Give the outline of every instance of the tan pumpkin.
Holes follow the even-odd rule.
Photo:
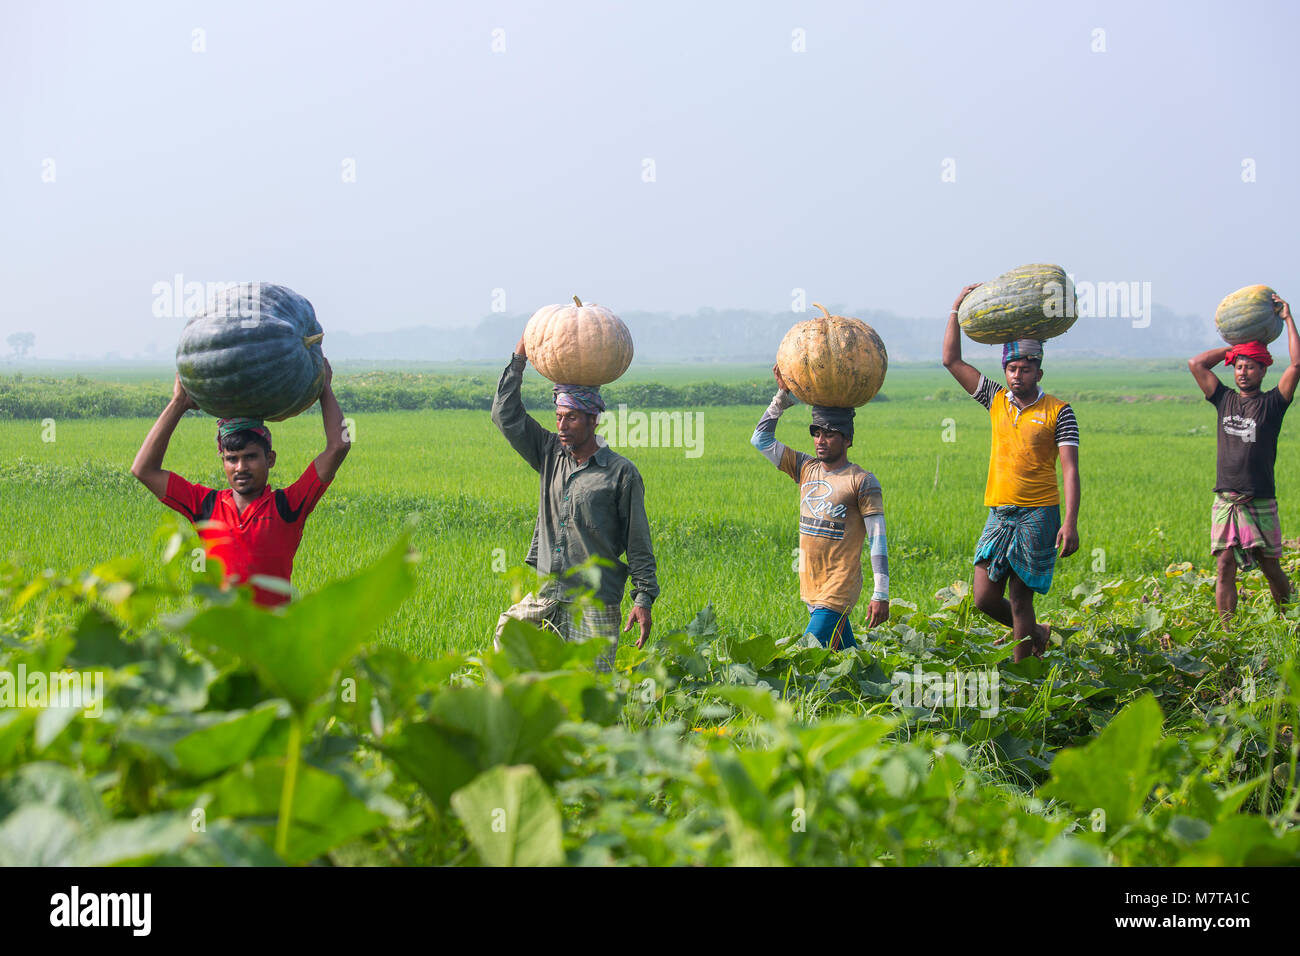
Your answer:
[[[822,305],[814,303],[822,315],[795,325],[785,336],[777,352],[776,365],[790,391],[805,404],[835,407],[858,407],[870,401],[881,388],[887,369],[887,353],[883,341],[869,325],[855,318],[830,315]]]
[[[584,305],[575,295],[572,304],[550,305],[536,311],[525,328],[524,337],[528,358],[540,374],[555,383],[600,387],[617,379],[628,369],[633,357],[633,341],[627,326],[608,308],[592,303]]]
[[[1236,345],[1251,341],[1259,341],[1266,345],[1276,339],[1281,333],[1284,323],[1272,300],[1274,289],[1264,285],[1252,285],[1238,290],[1225,297],[1218,306],[1215,317],[1216,328],[1227,344]]]

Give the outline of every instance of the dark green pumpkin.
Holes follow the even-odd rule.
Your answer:
[[[1215,320],[1217,329],[1227,344],[1236,345],[1251,341],[1259,341],[1266,345],[1276,339],[1281,333],[1284,323],[1272,300],[1273,289],[1263,285],[1253,285],[1238,290],[1225,297],[1216,310]]]
[[[248,417],[277,421],[299,414],[318,400],[324,383],[324,358],[320,343],[324,334],[309,301],[286,287],[267,283],[243,283],[219,293],[202,313],[190,320],[181,335],[175,358],[182,385],[203,410],[219,418]]]
[[[1011,270],[981,285],[966,296],[961,305],[958,317],[961,327],[972,340],[986,344],[1000,344],[1024,338],[1043,340],[1061,335],[1073,325],[1077,315],[1073,284],[1060,265],[1030,264]]]

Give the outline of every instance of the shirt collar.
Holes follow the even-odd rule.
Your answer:
[[[604,468],[609,466],[612,454],[613,454],[607,444],[600,444],[595,452],[586,462],[594,462],[599,466]],[[564,452],[567,457],[577,465],[576,460],[571,452],[565,447]],[[585,467],[585,462],[584,465],[579,467]]]
[[[1034,401],[1025,406],[1020,406],[1010,389],[1006,389],[1007,400],[1009,405],[1021,411],[1034,406],[1044,397],[1045,393],[1040,384],[1037,388],[1037,395]]]
[[[275,490],[269,482],[265,485],[262,493],[251,501],[250,505],[255,503],[273,494]],[[233,503],[235,493],[233,488],[228,486],[218,490],[227,495]]]
[[[241,523],[261,507],[261,505],[272,497],[274,491],[269,480],[261,495],[249,502],[242,512],[240,511],[234,495],[234,489],[228,487],[223,489],[229,506],[235,513]]]

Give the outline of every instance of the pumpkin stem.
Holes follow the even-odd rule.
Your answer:
[[[576,306],[583,307],[582,303],[577,295],[573,295],[573,300]]]
[[[323,332],[312,335],[303,337],[303,341],[304,347],[310,348],[313,345],[320,343],[323,338]]]
[[[823,318],[829,318],[831,317],[828,311],[825,307],[818,303],[813,303],[814,307],[821,309],[823,314]]]

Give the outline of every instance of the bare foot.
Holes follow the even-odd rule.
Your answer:
[[[1049,647],[1051,629],[1050,624],[1044,622],[1037,625],[1041,636],[1032,642],[1032,653],[1036,656],[1041,657]]]
[[[1050,625],[1043,623],[1035,625],[1039,636],[1032,638],[1024,638],[1015,645],[1013,656],[1013,662],[1018,662],[1031,655],[1038,657],[1042,657],[1046,650],[1050,639]]]

